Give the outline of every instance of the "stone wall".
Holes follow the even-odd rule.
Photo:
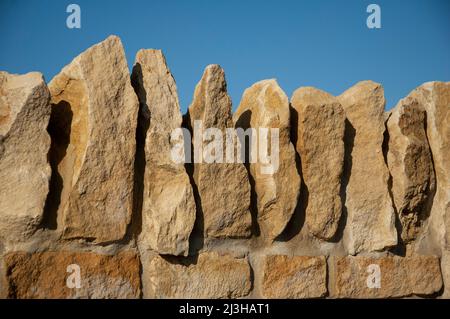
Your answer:
[[[161,50],[140,50],[130,74],[120,39],[113,35],[78,56],[47,84],[40,73],[17,75],[0,72],[0,296],[4,298],[382,298],[415,297],[449,298],[450,291],[450,83],[428,82],[419,87],[386,113],[383,86],[364,80],[336,97],[315,88],[305,87],[297,89],[290,100],[275,80],[265,80],[248,87],[234,115],[223,72],[219,65],[207,66],[195,90],[192,103],[184,117],[180,111],[176,86]],[[175,163],[170,156],[177,142],[171,134],[175,129],[186,128],[196,138],[195,124],[201,120],[204,128],[216,128],[223,133],[230,128],[277,128],[279,132],[279,169],[269,174],[261,174],[261,163],[251,161],[218,163]],[[204,150],[194,147],[188,155],[194,157]]]

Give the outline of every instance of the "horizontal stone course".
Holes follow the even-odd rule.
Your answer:
[[[331,258],[332,266],[332,282],[331,297],[344,298],[393,298],[404,297],[414,295],[431,295],[439,292],[442,287],[442,279],[439,262],[439,258],[435,256],[394,257],[382,257],[378,258],[359,256],[347,256],[345,257],[335,257]],[[375,279],[379,275],[379,280]]]
[[[139,258],[135,252],[123,252],[110,256],[91,253],[59,251],[37,253],[15,252],[9,253],[4,256],[4,265],[6,273],[7,298],[30,299],[91,298],[140,298],[140,273]],[[77,267],[79,271],[80,286],[76,285]]]
[[[327,292],[327,279],[326,281],[327,267],[326,258],[322,256],[315,257],[301,256],[270,255],[265,257],[264,263],[263,288],[263,295],[267,298],[316,298],[325,296]]]
[[[157,256],[148,261],[148,265],[144,265],[147,278],[144,284],[149,285],[153,295],[148,297],[159,298],[185,298],[189,299],[208,298],[233,298],[244,297],[248,295],[252,286],[250,265],[249,264],[247,258],[235,258],[230,255],[220,255],[217,253],[201,253],[200,255],[189,258],[174,258]]]

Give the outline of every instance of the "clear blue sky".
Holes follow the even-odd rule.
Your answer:
[[[388,109],[421,83],[432,80],[450,81],[450,0],[376,0],[266,1],[262,0],[192,1],[160,0],[156,1],[44,0],[40,1],[0,0],[0,69],[13,73],[41,71],[48,81],[78,54],[113,33],[121,37],[131,68],[136,52],[141,48],[157,48],[163,50],[176,80],[183,112],[191,101],[195,85],[199,80],[205,66],[214,63],[220,64],[225,70],[234,109],[239,104],[243,91],[257,81],[268,78],[276,78],[289,97],[299,86],[314,86],[337,95],[359,81],[369,79],[382,83],[385,89]],[[366,25],[366,8],[371,2],[381,5],[382,28],[369,30]],[[66,24],[66,8],[71,2],[81,5],[81,29],[67,29]]]

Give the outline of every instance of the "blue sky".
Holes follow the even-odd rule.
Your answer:
[[[160,0],[156,1],[46,0],[0,0],[0,69],[13,73],[25,73],[31,71],[41,71],[48,81],[78,54],[111,34],[121,37],[130,67],[139,48],[157,48],[163,50],[177,83],[183,113],[191,101],[195,85],[199,80],[206,65],[216,63],[224,67],[234,110],[238,105],[244,90],[259,80],[275,77],[288,96],[299,86],[315,86],[337,96],[358,81],[370,79],[383,84],[387,101],[386,109],[393,107],[399,99],[424,82],[432,80],[450,81],[450,0],[370,0],[266,1],[262,0],[192,1]],[[81,6],[81,29],[67,29],[66,24],[66,8],[71,2]],[[382,29],[368,29],[366,8],[371,2],[381,6]]]

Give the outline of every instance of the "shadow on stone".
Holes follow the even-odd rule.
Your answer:
[[[46,199],[41,227],[46,229],[57,230],[58,209],[60,205],[63,186],[63,180],[58,170],[58,166],[66,155],[68,147],[70,143],[71,126],[72,122],[73,114],[70,104],[66,101],[63,100],[58,103],[51,106],[51,114],[47,130],[51,139],[51,144],[48,156],[52,172],[50,182],[48,195]]]
[[[192,161],[185,161],[185,167],[187,175],[188,175],[193,192],[196,205],[196,217],[193,229],[189,238],[189,256],[195,255],[203,248],[204,244],[204,215],[202,207],[201,198],[194,177],[194,162],[193,164],[194,154],[194,150],[192,140],[188,141],[185,135],[184,144],[190,143],[190,147],[185,149],[190,150],[190,158]],[[183,117],[182,127],[188,129],[190,132],[192,138],[193,136],[193,129],[190,125],[190,115],[188,111]]]
[[[329,241],[337,243],[343,239],[344,232],[347,222],[348,214],[348,210],[346,205],[347,193],[347,188],[349,181],[352,169],[352,154],[356,133],[355,129],[348,119],[345,119],[344,144],[344,165],[341,179],[340,196],[341,200],[342,212],[335,235],[334,234],[333,238]]]
[[[187,266],[196,265],[198,262],[198,254],[194,254],[196,255],[191,255],[186,257],[169,255],[160,255],[164,260],[171,264],[176,265],[180,265]]]
[[[249,208],[251,213],[252,225],[251,227],[253,236],[259,237],[261,232],[258,222],[257,196],[255,188],[255,181],[253,177],[250,172],[250,150],[252,143],[253,136],[252,134],[248,135],[238,136],[240,145],[244,145],[244,165],[247,171],[247,175],[249,180],[250,186],[250,206]],[[236,120],[235,128],[241,128],[245,131],[251,127],[251,118],[252,114],[251,110],[247,110],[242,113],[237,121]]]
[[[138,62],[133,68],[131,76],[131,83],[139,100],[139,107],[136,131],[136,146],[134,166],[133,195],[133,208],[132,219],[127,231],[124,241],[127,242],[134,237],[137,238],[142,231],[142,216],[144,192],[144,183],[146,164],[145,146],[147,133],[150,123],[151,118],[149,109],[146,98],[147,93],[143,84],[142,66]]]
[[[301,179],[300,193],[297,200],[297,204],[293,214],[290,220],[281,234],[274,239],[277,241],[286,242],[290,240],[299,234],[302,229],[305,222],[306,210],[308,204],[309,192],[304,180],[302,172],[301,163],[301,159],[299,154],[296,149],[298,138],[298,113],[296,109],[289,105],[290,113],[291,120],[290,121],[291,126],[290,129],[290,139],[295,151],[295,164],[299,175]]]

